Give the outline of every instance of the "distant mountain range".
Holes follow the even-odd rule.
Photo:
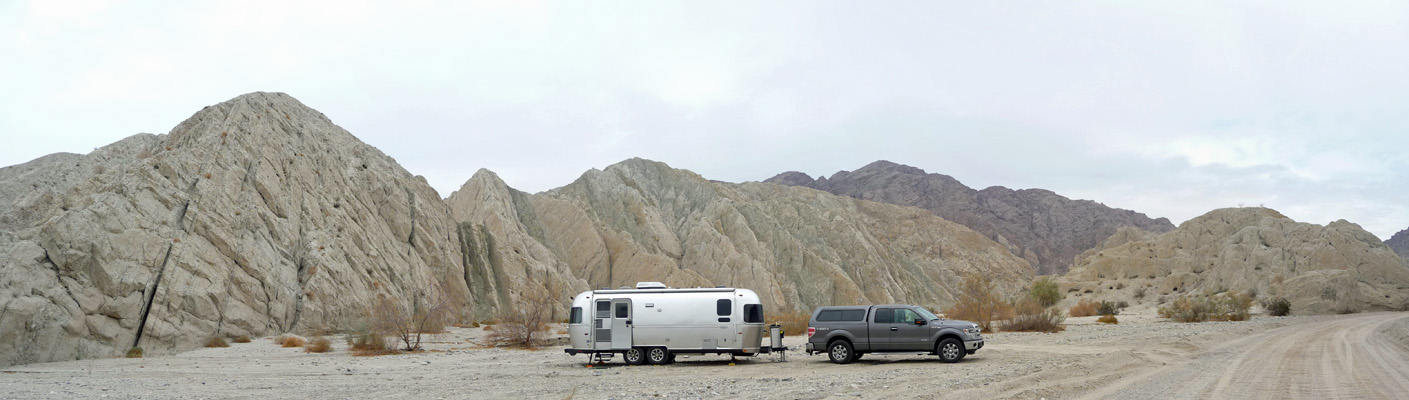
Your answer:
[[[1171,231],[1175,227],[1165,218],[1152,219],[1135,211],[1113,208],[1090,200],[1073,200],[1044,189],[1012,190],[998,185],[977,191],[946,175],[926,172],[920,169],[887,161],[877,161],[854,171],[839,171],[831,177],[814,178],[796,171],[782,173],[763,182],[807,187],[854,198],[922,208],[948,220],[967,226],[1010,248],[1013,253],[1029,261],[1039,274],[1060,274],[1068,271],[1075,257],[1115,233],[1118,228],[1127,226],[1157,233]]]
[[[1409,228],[1398,232],[1385,242],[1394,252],[1404,258],[1409,259]]]

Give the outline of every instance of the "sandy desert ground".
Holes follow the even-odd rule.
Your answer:
[[[1096,324],[1093,317],[1069,319],[1065,333],[995,333],[987,335],[987,347],[957,364],[942,364],[932,356],[867,356],[852,365],[834,365],[823,355],[787,354],[786,361],[771,355],[732,362],[728,356],[681,356],[675,364],[663,366],[623,366],[618,360],[589,368],[586,356],[567,356],[561,346],[532,351],[480,347],[484,332],[478,328],[455,329],[432,338],[428,352],[355,358],[337,341],[333,353],[309,354],[299,349],[278,347],[268,337],[226,348],[208,348],[165,357],[86,360],[17,366],[0,370],[0,397],[19,399],[70,398],[421,398],[648,399],[671,398],[919,398],[939,394],[969,398],[1302,398],[1409,399],[1409,313],[1372,313],[1328,316],[1256,317],[1252,321],[1182,324],[1156,318],[1149,309],[1127,311],[1119,325]],[[785,343],[800,350],[804,337],[790,335]]]

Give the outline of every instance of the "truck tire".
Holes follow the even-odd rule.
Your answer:
[[[645,359],[645,350],[638,347],[633,347],[623,352],[623,361],[628,365],[639,365],[643,363]]]
[[[649,363],[655,365],[662,365],[668,363],[672,357],[670,353],[665,347],[651,347],[646,350],[646,358]]]
[[[845,340],[835,340],[828,345],[828,354],[831,361],[837,364],[846,364],[856,360],[856,355],[851,344]]]
[[[949,363],[954,363],[960,361],[966,353],[964,346],[959,340],[952,338],[946,338],[939,343],[936,348],[936,353],[942,362]]]

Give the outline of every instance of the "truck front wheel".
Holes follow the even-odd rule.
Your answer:
[[[828,347],[828,352],[830,360],[837,364],[846,364],[855,360],[855,354],[852,345],[844,340],[837,340],[830,343]]]
[[[966,353],[962,343],[958,340],[953,338],[946,338],[937,345],[936,352],[942,362],[949,363],[954,363],[960,361]]]

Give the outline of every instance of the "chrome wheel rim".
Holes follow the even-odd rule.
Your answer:
[[[840,345],[836,345],[832,347],[830,354],[834,360],[843,360],[847,359],[849,355],[847,350],[844,346]]]
[[[636,364],[640,362],[642,357],[641,350],[632,348],[626,351],[624,357],[627,362],[632,364]]]
[[[654,348],[649,351],[649,356],[652,363],[659,364],[664,362],[667,357],[664,350],[659,348]]]
[[[959,351],[958,346],[950,343],[943,345],[942,351],[942,355],[947,359],[954,359],[958,357],[958,353]]]

